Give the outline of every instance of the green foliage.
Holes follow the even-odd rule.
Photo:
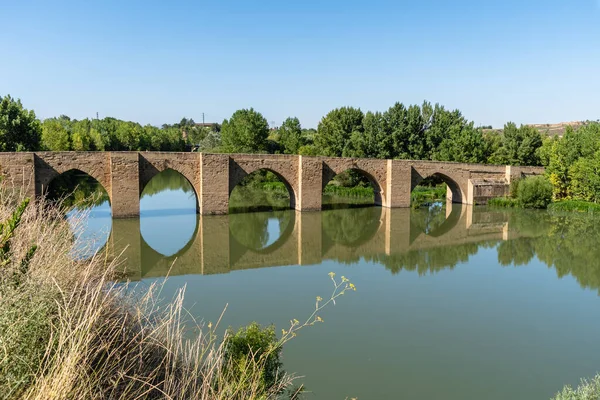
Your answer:
[[[33,379],[35,371],[31,367],[39,365],[45,354],[45,344],[49,340],[50,326],[52,321],[48,316],[49,310],[54,310],[57,306],[52,302],[43,301],[45,293],[40,290],[23,292],[22,286],[29,268],[30,263],[36,252],[37,246],[33,245],[29,248],[22,259],[15,261],[11,246],[17,229],[21,223],[23,215],[29,203],[29,199],[24,199],[8,219],[0,223],[0,300],[0,343],[2,343],[2,356],[0,356],[0,392],[7,398],[22,391],[25,386]]]
[[[34,112],[23,108],[21,101],[13,99],[9,94],[0,98],[0,151],[10,152],[15,151],[30,151],[39,150],[42,132],[40,122],[36,117]]]
[[[455,126],[453,130],[449,130],[447,135],[442,140],[439,146],[434,152],[434,159],[446,161],[462,162],[467,163],[479,163],[487,161],[486,143],[481,129],[475,129],[472,122],[461,126]]]
[[[48,288],[35,285],[22,285],[16,286],[11,282],[0,282],[0,338],[2,345],[2,356],[0,356],[0,392],[4,398],[19,398],[34,381],[39,368],[43,364],[48,344],[52,339],[52,328],[58,313],[58,304]]]
[[[576,131],[568,126],[563,137],[545,140],[540,151],[541,157],[546,167],[546,172],[553,186],[553,195],[556,200],[569,199],[597,201],[599,196],[597,177],[592,175],[596,175],[600,158],[600,123],[591,123],[581,127]]]
[[[509,191],[510,197],[515,198],[517,198],[519,183],[524,179],[520,178],[517,178],[512,180],[509,186]]]
[[[233,369],[230,371],[234,376],[248,374],[247,369],[260,366],[261,370],[261,381],[263,388],[267,389],[275,386],[279,378],[283,376],[281,357],[282,347],[277,338],[273,325],[264,328],[259,324],[254,322],[246,326],[241,328],[236,332],[231,328],[228,329],[224,345],[225,351],[224,358],[226,363],[225,366]],[[248,361],[253,359],[254,363]]]
[[[600,202],[600,150],[590,157],[581,157],[574,163],[571,166],[568,173],[568,177],[570,184],[569,193],[574,198],[596,203]]]
[[[526,208],[546,208],[552,200],[552,185],[545,176],[535,176],[524,179],[519,183],[517,193],[517,198],[520,204]]]
[[[315,139],[315,143],[321,155],[338,157],[345,156],[354,151],[350,145],[351,138],[364,133],[363,124],[364,113],[359,109],[348,107],[341,107],[330,112],[320,121]]]
[[[350,188],[358,186],[367,187],[371,186],[371,184],[367,177],[361,172],[355,169],[351,169],[336,175],[327,185],[343,186],[342,187]]]
[[[258,170],[244,178],[231,192],[229,204],[229,214],[257,211],[266,211],[285,210],[290,208],[290,194],[285,185],[276,175],[267,170]]]
[[[575,389],[568,385],[563,388],[560,392],[555,395],[552,400],[596,400],[600,399],[600,374],[589,380],[582,380],[581,384]]]
[[[344,154],[347,156],[369,158],[379,158],[384,159],[392,157],[392,138],[389,132],[387,122],[382,113],[378,112],[375,113],[367,112],[363,119],[363,132],[357,129],[352,132],[349,142]]]
[[[425,186],[419,185],[415,187],[411,193],[411,207],[416,208],[430,205],[435,202],[440,202],[446,200],[447,192],[447,185],[443,183],[435,186]]]
[[[347,187],[332,185],[327,185],[324,189],[323,193],[343,197],[362,197],[371,199],[372,203],[374,195],[374,191],[371,186],[365,187],[361,186],[351,187]]]
[[[198,144],[197,151],[200,152],[204,152],[208,153],[215,152],[219,152],[222,144],[221,133],[212,131],[205,136],[202,140],[197,143]]]
[[[0,268],[6,265],[11,261],[10,257],[11,241],[15,235],[15,231],[21,222],[22,217],[30,201],[29,199],[25,199],[18,206],[9,219],[0,223]]]
[[[265,152],[267,149],[267,139],[269,135],[269,128],[266,119],[259,113],[252,108],[248,109],[244,109],[234,112],[230,119],[223,122],[221,130],[222,146],[224,152],[237,153],[250,153]]]
[[[279,136],[279,140],[284,150],[284,154],[298,154],[299,150],[304,144],[301,125],[299,119],[295,117],[293,118],[290,117],[286,119],[278,130]]]
[[[67,151],[71,150],[80,151],[139,151],[143,150],[162,151],[184,151],[186,144],[184,137],[189,130],[196,132],[196,127],[172,125],[164,125],[161,129],[150,125],[143,126],[137,123],[119,120],[108,117],[101,120],[95,119],[72,120],[66,116],[47,119],[42,123],[42,149],[56,151]]]
[[[540,148],[542,145],[542,136],[536,128],[526,125],[516,126],[513,122],[505,124],[499,148],[491,155],[490,160],[492,163],[512,165],[521,165],[525,166],[534,165],[540,165]]]
[[[64,115],[58,118],[50,118],[45,120],[42,124],[42,136],[41,140],[43,149],[53,151],[68,151],[72,150],[70,127],[70,119]]]

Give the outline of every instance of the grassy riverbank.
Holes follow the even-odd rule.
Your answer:
[[[565,200],[552,203],[548,206],[548,210],[555,211],[563,211],[586,212],[600,212],[600,204],[590,202],[574,200]]]
[[[0,397],[9,399],[87,399],[104,398],[127,399],[279,399],[285,391],[287,398],[296,398],[295,392],[289,392],[294,378],[282,372],[279,357],[282,346],[302,328],[318,321],[318,312],[337,296],[354,287],[347,280],[335,283],[334,297],[317,302],[316,310],[303,324],[294,320],[282,336],[277,336],[273,328],[263,328],[255,324],[236,332],[230,330],[223,336],[217,335],[216,324],[200,326],[185,317],[187,313],[183,308],[183,291],[178,292],[173,301],[166,304],[158,298],[160,288],[154,285],[137,289],[127,284],[116,283],[123,267],[106,251],[84,262],[73,253],[73,230],[63,217],[64,210],[47,204],[25,205],[21,199],[0,194],[0,383]]]

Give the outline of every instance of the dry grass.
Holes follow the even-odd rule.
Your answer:
[[[126,285],[114,283],[113,278],[119,271],[119,264],[101,252],[85,263],[72,256],[73,234],[60,209],[38,202],[27,209],[11,243],[10,262],[0,270],[0,397],[22,399],[275,399],[292,383],[293,377],[282,374],[271,387],[264,387],[261,378],[266,357],[255,352],[243,363],[229,360],[224,356],[226,339],[216,337],[215,328],[198,326],[186,313],[182,305],[183,289],[166,307],[158,302],[159,287],[153,286],[141,296],[132,294]],[[2,193],[0,197],[0,221],[7,220],[20,200],[18,195]],[[38,247],[27,271],[16,282],[13,278],[19,273],[19,262],[34,242]],[[189,329],[195,329],[195,335],[189,335]],[[282,345],[291,335],[277,345]]]

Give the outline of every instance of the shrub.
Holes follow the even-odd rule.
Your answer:
[[[525,208],[545,208],[552,202],[552,191],[553,189],[551,184],[545,176],[535,176],[524,179],[518,184],[517,193],[517,198],[520,204]]]
[[[518,194],[518,190],[519,184],[522,180],[522,178],[518,178],[511,181],[509,189],[509,194],[511,198],[516,198]]]
[[[247,369],[258,365],[262,366],[259,372],[262,389],[267,389],[275,386],[281,378],[285,376],[280,359],[282,347],[275,333],[275,329],[273,325],[263,328],[258,323],[254,322],[249,325],[241,328],[235,333],[232,328],[228,328],[224,347],[225,351],[224,353],[225,365],[231,369],[230,373],[236,376],[236,380],[240,380],[243,375],[248,373]],[[253,363],[249,364],[248,359],[253,359]],[[260,361],[264,358],[264,362]]]

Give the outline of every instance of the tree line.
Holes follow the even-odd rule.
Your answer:
[[[180,151],[193,148],[199,151],[235,153],[269,153],[379,158],[388,159],[411,159],[503,164],[540,165],[540,148],[544,139],[537,129],[508,123],[502,132],[486,132],[466,119],[459,110],[448,110],[439,104],[405,105],[398,102],[384,112],[364,112],[357,108],[344,107],[333,110],[321,119],[317,129],[304,129],[297,117],[289,117],[278,127],[270,127],[263,115],[252,108],[239,110],[223,122],[208,127],[186,118],[175,124],[165,124],[159,127],[111,118],[75,120],[64,115],[39,121],[34,112],[24,108],[20,101],[6,95],[0,101],[0,151],[33,151],[40,150],[63,151],[73,150],[78,151],[143,151],[147,150]]]
[[[220,144],[208,149],[209,146],[199,146],[203,149],[226,152],[299,154],[318,156],[429,160],[521,165],[541,165],[539,152],[544,136],[536,129],[525,125],[518,127],[513,123],[506,124],[503,132],[486,132],[466,119],[459,110],[450,111],[438,104],[425,102],[421,105],[406,106],[398,102],[384,112],[364,112],[357,108],[344,107],[333,110],[321,119],[317,129],[303,129],[298,118],[289,117],[277,128],[270,129],[265,118],[252,108],[236,111],[229,120],[224,120],[220,134]]]
[[[208,152],[294,154],[313,156],[355,157],[449,161],[511,165],[546,166],[547,178],[552,183],[554,200],[570,199],[600,202],[600,122],[588,122],[576,130],[568,126],[563,136],[549,137],[534,127],[507,123],[501,131],[490,130],[477,127],[457,110],[449,110],[438,104],[405,105],[398,102],[383,112],[365,112],[355,107],[343,107],[332,110],[322,118],[316,129],[305,129],[296,117],[287,118],[279,127],[270,127],[263,115],[252,108],[238,110],[220,124],[205,126],[185,117],[178,123],[157,127],[113,118],[76,120],[64,115],[39,121],[33,111],[25,109],[20,101],[8,95],[0,98],[0,151],[72,150],[81,151],[143,151],[147,150],[174,151],[194,150]]]

